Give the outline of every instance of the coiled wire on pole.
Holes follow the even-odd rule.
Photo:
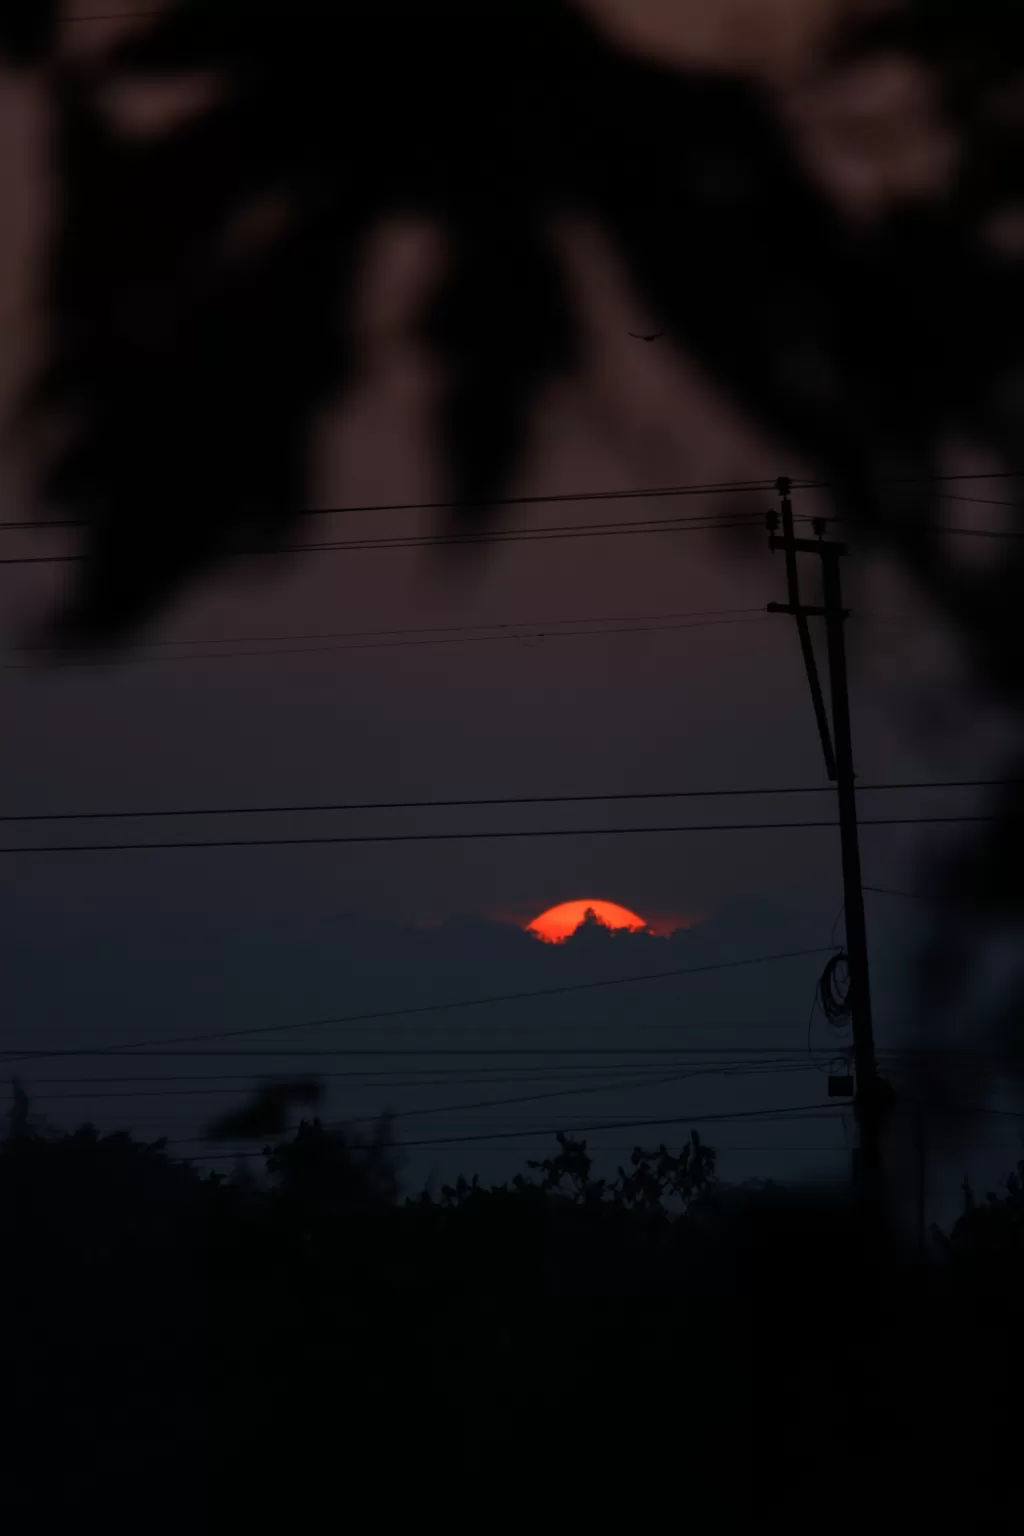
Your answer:
[[[851,984],[848,957],[845,951],[841,951],[829,959],[821,975],[818,985],[818,998],[823,1012],[830,1023],[836,1028],[842,1028],[849,1022],[851,1015]]]

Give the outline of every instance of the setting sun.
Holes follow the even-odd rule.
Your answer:
[[[545,942],[554,943],[563,941],[574,933],[584,921],[588,912],[592,912],[599,923],[610,929],[642,930],[647,927],[645,920],[621,905],[598,899],[581,899],[560,904],[545,911],[527,925],[527,931],[535,934]]]

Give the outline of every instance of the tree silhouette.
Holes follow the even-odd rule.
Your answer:
[[[689,1142],[684,1143],[678,1154],[671,1154],[663,1144],[655,1150],[646,1152],[638,1148],[633,1151],[629,1174],[620,1168],[621,1191],[620,1197],[627,1206],[636,1206],[645,1210],[662,1210],[667,1199],[685,1210],[714,1188],[716,1152],[703,1144],[698,1133],[693,1131]]]
[[[207,1135],[210,1140],[225,1140],[264,1139],[270,1136],[283,1135],[293,1106],[315,1104],[323,1095],[323,1085],[312,1079],[270,1081],[259,1086],[255,1091],[249,1103],[236,1110],[225,1113],[208,1128]]]
[[[990,1191],[982,1201],[977,1200],[969,1181],[965,1178],[963,1187],[964,1201],[963,1211],[947,1237],[937,1229],[933,1232],[951,1263],[962,1266],[966,1263],[973,1273],[982,1273],[988,1280],[996,1276],[1006,1288],[1018,1289],[1024,1258],[1024,1161],[1020,1161],[1014,1172],[1008,1174],[1002,1193]]]
[[[307,1207],[325,1207],[330,1215],[378,1205],[393,1205],[398,1197],[397,1151],[393,1140],[391,1118],[382,1115],[368,1140],[342,1128],[327,1129],[319,1119],[302,1120],[293,1138],[266,1150],[267,1170],[275,1180],[283,1199]]]
[[[88,1127],[37,1134],[26,1103],[17,1130],[0,1142],[0,1274],[8,1324],[0,1338],[0,1366],[13,1419],[5,1437],[5,1507],[18,1513],[129,1512],[148,1526],[263,1529],[322,1509],[343,1479],[376,1492],[381,1474],[411,1478],[420,1504],[430,1471],[494,1465],[503,1482],[566,1477],[574,1497],[596,1459],[610,1464],[583,1487],[606,1501],[620,1468],[631,1490],[647,1468],[677,1467],[690,1500],[710,1498],[720,1515],[757,1515],[769,1488],[786,1513],[814,1513],[835,1486],[835,1456],[857,1452],[860,1476],[843,1489],[847,1514],[911,1490],[919,1512],[988,1516],[1012,1492],[1022,1334],[1018,1317],[1020,1171],[1002,1196],[968,1206],[929,1284],[888,1245],[867,1245],[855,1205],[821,1194],[710,1187],[711,1152],[692,1135],[678,1158],[637,1154],[648,1167],[634,1198],[589,1198],[586,1147],[564,1135],[538,1178],[451,1199],[400,1202],[386,1124],[366,1140],[310,1122],[267,1153],[268,1181],[240,1187],[168,1158],[166,1148]],[[647,1176],[663,1180],[656,1202]]]

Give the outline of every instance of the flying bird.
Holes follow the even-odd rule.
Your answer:
[[[630,332],[628,334],[635,339],[639,339],[649,343],[657,340],[664,336],[666,332],[662,331],[656,333],[646,334]]]

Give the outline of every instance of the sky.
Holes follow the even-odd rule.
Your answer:
[[[404,1141],[536,1130],[536,1139],[408,1149],[410,1182],[473,1170],[503,1178],[559,1124],[801,1108],[801,1118],[708,1124],[729,1176],[843,1176],[853,1126],[822,1092],[837,1037],[811,1008],[815,981],[842,920],[837,832],[828,830],[684,832],[623,836],[6,856],[1,901],[6,1049],[44,1052],[421,1005],[816,949],[786,962],[419,1018],[312,1030],[303,1042],[379,1051],[357,1059],[287,1055],[243,1070],[376,1072],[328,1081],[325,1115],[339,1119],[394,1108]],[[784,575],[760,528],[511,545],[459,566],[413,551],[339,551],[245,563],[205,580],[125,652],[103,663],[38,666],[24,640],[67,576],[58,565],[0,569],[3,814],[757,788],[826,786],[795,633],[764,604],[784,598]],[[511,493],[525,496],[810,474],[785,442],[763,440],[682,351],[628,335],[657,329],[596,230],[570,221],[559,236],[589,340],[584,367],[541,400]],[[383,225],[365,268],[358,386],[315,432],[315,505],[435,501],[445,490],[430,423],[440,379],[410,317],[445,254],[442,232],[411,220]],[[1008,726],[970,693],[944,629],[882,563],[849,561],[851,684],[858,772],[864,783],[984,778],[998,762]],[[842,110],[884,114],[889,155],[851,146],[799,73],[827,6],[785,6],[786,26],[710,28],[706,6],[594,2],[606,26],[664,58],[740,68],[785,96],[810,158],[865,214],[943,174],[942,148],[912,87],[879,84]],[[5,843],[605,827],[833,817],[827,793],[772,798],[274,815],[7,826]],[[35,285],[48,230],[47,119],[42,82],[10,77],[0,91],[0,186],[12,219],[0,247],[0,408],[6,416],[0,506],[6,519],[36,511],[32,455],[17,431],[15,409],[46,327]],[[237,1058],[147,1056],[145,1065],[52,1057],[21,1069],[40,1110],[58,1122],[86,1116],[187,1142],[244,1087],[245,1079],[170,1098],[168,1077],[237,1071]],[[907,1045],[913,967],[928,924],[919,902],[868,895],[878,1039],[882,1051]],[[914,826],[863,829],[865,882],[898,891],[920,891],[953,830]],[[542,946],[519,930],[548,905],[590,895],[625,905],[674,937],[586,935],[564,947]],[[977,791],[863,792],[862,816],[970,813],[984,802]],[[647,515],[648,503],[510,508],[499,525],[520,528]],[[590,1086],[639,1074],[666,1040],[681,1057],[660,1059],[665,1076],[712,1063],[729,1071],[653,1087]],[[431,513],[350,513],[345,536],[430,531]],[[1010,1162],[1011,1124],[994,1123],[971,1155],[991,1180]],[[692,501],[693,511],[765,512],[773,499],[762,491]],[[6,535],[9,553],[59,552],[61,534]],[[566,1096],[454,1112],[447,1105],[554,1092],[572,1081]],[[64,1077],[125,1078],[77,1101]],[[962,1169],[937,1168],[934,1197],[945,1211]],[[617,1157],[633,1132],[601,1131],[592,1140]],[[464,1056],[400,1057],[422,1044]],[[799,510],[828,510],[810,491]]]

